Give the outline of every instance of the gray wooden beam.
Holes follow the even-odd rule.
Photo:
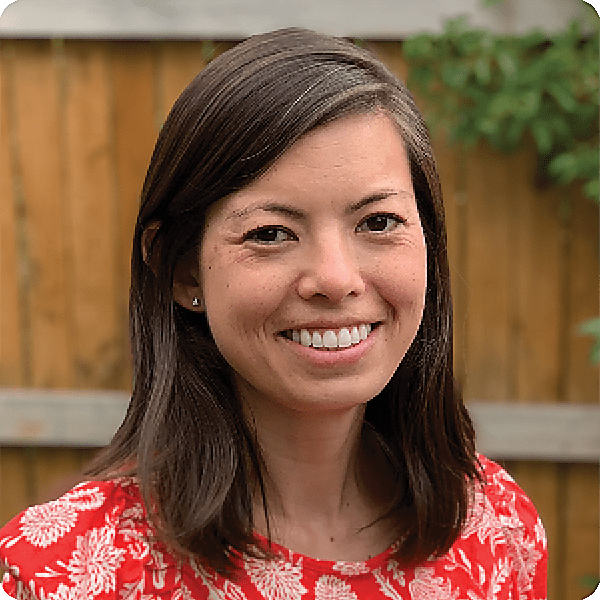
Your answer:
[[[573,18],[585,25],[593,9],[579,0],[507,0],[496,6],[484,7],[479,0],[422,0],[418,2],[402,2],[397,0],[218,0],[18,0],[8,5],[0,19],[0,37],[143,38],[236,39],[257,33],[290,26],[306,27],[336,35],[377,39],[399,39],[418,32],[441,32],[445,21],[466,14],[473,26],[489,28],[500,33],[523,33],[537,27],[550,32],[564,29]]]
[[[600,405],[553,403],[505,403],[480,401],[468,403],[468,407],[474,422],[477,436],[477,446],[481,452],[492,458],[565,462],[600,462]]]
[[[110,440],[124,417],[129,399],[129,394],[117,391],[66,391],[19,389],[0,389],[0,446],[55,446],[78,447],[98,447],[106,445]]]
[[[600,462],[600,405],[583,404],[494,402],[478,401],[467,404],[476,428],[478,449],[491,458],[567,462]],[[108,443],[124,417],[130,394],[117,391],[57,391],[22,389],[0,389],[0,446],[34,446],[99,447]]]

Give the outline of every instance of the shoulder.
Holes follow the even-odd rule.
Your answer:
[[[540,518],[534,504],[504,468],[480,454],[479,458],[482,468],[485,482],[482,491],[488,503],[488,507],[492,509],[504,531],[510,536],[514,536],[518,532],[526,531],[541,541],[545,541],[545,532]]]
[[[18,590],[23,597],[46,598],[103,597],[115,589],[117,577],[125,565],[133,580],[150,553],[151,531],[139,490],[133,479],[126,478],[107,481],[82,483],[57,500],[28,508],[9,522],[0,532],[0,562],[8,571],[4,584],[5,592],[17,594]],[[72,595],[75,589],[80,595]]]
[[[492,551],[501,546],[508,562],[514,586],[518,593],[517,597],[532,598],[540,598],[545,597],[547,570],[547,542],[544,528],[534,504],[509,474],[501,466],[480,454],[479,458],[485,483],[475,489],[470,517],[462,537],[476,536],[481,540],[487,540]]]

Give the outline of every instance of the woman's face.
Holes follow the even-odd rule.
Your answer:
[[[393,375],[416,334],[422,318],[426,287],[426,248],[404,145],[393,121],[383,113],[347,116],[307,134],[290,148],[262,178],[214,205],[209,213],[200,251],[200,283],[209,325],[218,348],[234,370],[240,395],[246,407],[272,405],[300,411],[322,411],[362,405],[381,391]]]

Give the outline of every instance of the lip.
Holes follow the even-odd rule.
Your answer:
[[[355,345],[345,348],[340,348],[333,350],[322,350],[316,349],[311,346],[304,346],[287,338],[281,334],[277,336],[287,347],[299,357],[314,366],[323,368],[339,366],[350,365],[360,361],[363,357],[371,348],[375,342],[379,334],[380,326],[374,328],[366,339]],[[306,329],[310,329],[310,326],[305,326]],[[347,326],[347,323],[341,327]],[[332,329],[336,327],[327,327]]]

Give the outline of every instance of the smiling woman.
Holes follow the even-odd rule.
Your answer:
[[[389,382],[417,333],[423,312],[426,284],[426,248],[404,144],[392,119],[381,111],[343,117],[300,138],[262,177],[217,203],[207,217],[196,270],[175,288],[175,299],[186,307],[194,296],[202,298],[213,340],[232,369],[242,408],[265,404],[275,420],[280,405],[299,411],[346,407],[357,412]],[[294,428],[298,417],[291,413]],[[288,428],[283,422],[278,427],[283,431]]]
[[[134,238],[130,311],[136,382],[126,418],[105,452],[87,472],[91,479],[52,503],[28,509],[0,532],[0,554],[10,571],[4,589],[28,598],[266,598],[270,599],[481,598],[542,600],[545,596],[546,552],[544,530],[530,501],[501,468],[476,453],[472,423],[455,389],[452,367],[451,301],[441,192],[426,128],[409,92],[377,59],[345,41],[294,28],[253,37],[211,62],[179,97],[162,129],[147,174]]]

